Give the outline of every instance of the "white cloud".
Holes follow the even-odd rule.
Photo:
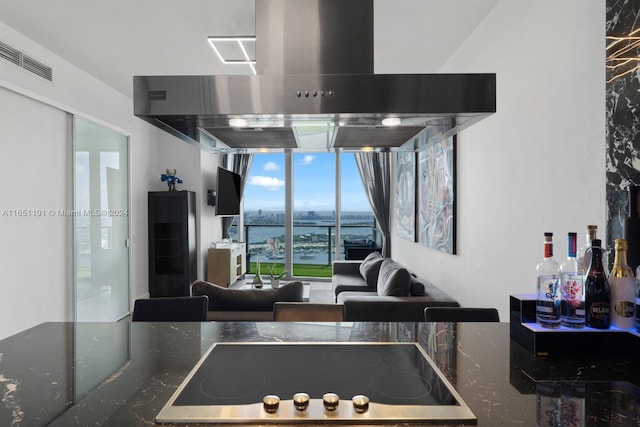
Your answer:
[[[266,171],[275,171],[280,169],[279,165],[274,162],[266,162],[263,169]]]
[[[252,176],[249,181],[249,185],[257,186],[262,187],[268,190],[275,191],[282,187],[284,187],[285,183],[284,181],[274,177],[262,176]]]
[[[310,155],[305,155],[303,159],[303,163],[304,165],[308,165],[312,163],[315,157],[316,156]]]

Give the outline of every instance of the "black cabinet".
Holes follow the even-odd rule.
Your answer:
[[[196,216],[195,193],[188,191],[166,191],[162,192],[148,192],[149,275],[149,292],[151,297],[188,296],[190,284],[196,279],[197,271],[196,228]]]

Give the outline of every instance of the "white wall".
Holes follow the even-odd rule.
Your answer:
[[[577,231],[581,241],[587,224],[597,224],[603,239],[606,222],[605,166],[605,0],[579,0],[553,1],[501,0],[443,68],[441,72],[495,72],[497,76],[497,113],[459,134],[457,149],[457,255],[447,255],[394,236],[392,242],[393,256],[456,298],[465,306],[491,306],[499,308],[502,321],[508,321],[508,297],[511,293],[535,293],[535,266],[542,257],[543,232],[554,232],[556,258],[566,258],[566,232]],[[428,13],[414,9],[411,13]]]
[[[69,188],[71,184],[71,160],[70,151],[66,149],[69,131],[69,116],[63,112],[0,87],[0,120],[3,181],[0,192],[0,234],[2,238],[0,249],[0,338],[33,325],[36,319],[70,320],[72,271],[71,263],[59,262],[71,253],[72,218],[52,215],[48,210],[68,208],[71,203]],[[36,151],[42,154],[36,157],[31,154]]]
[[[158,177],[167,167],[176,168],[186,184],[184,188],[200,192],[201,188],[200,150],[177,139],[133,116],[133,103],[131,99],[114,90],[6,25],[0,22],[0,40],[22,50],[53,68],[55,77],[52,83],[34,76],[5,61],[0,61],[0,114],[10,113],[0,125],[2,132],[0,147],[3,161],[11,179],[6,180],[0,196],[0,210],[37,207],[70,208],[72,198],[70,137],[66,128],[58,126],[68,112],[82,116],[130,136],[130,151],[131,281],[131,301],[148,294],[147,192],[166,188]],[[3,237],[3,246],[0,250],[1,265],[0,274],[0,339],[45,321],[67,321],[73,319],[73,279],[71,251],[72,233],[70,221],[33,220],[17,222],[0,217],[0,232]],[[42,121],[50,119],[59,123],[54,125]],[[205,268],[199,259],[199,273]]]
[[[222,217],[216,217],[214,206],[208,206],[206,198],[207,190],[216,190],[217,170],[218,166],[222,166],[222,155],[213,154],[202,152],[201,159],[201,182],[200,193],[202,196],[199,204],[201,211],[199,219],[200,232],[199,251],[199,258],[198,262],[201,267],[198,274],[198,278],[202,280],[206,280],[207,258],[208,250],[211,243],[220,240],[222,236]]]

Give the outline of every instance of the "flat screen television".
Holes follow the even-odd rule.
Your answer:
[[[239,174],[232,172],[218,166],[217,176],[216,195],[215,207],[217,216],[235,216],[240,214],[241,190],[241,177]]]

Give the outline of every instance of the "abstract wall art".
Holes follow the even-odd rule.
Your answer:
[[[415,241],[416,205],[416,152],[397,152],[396,209],[396,214],[397,224],[396,231],[397,235],[408,240]]]
[[[418,242],[428,247],[451,254],[456,254],[455,234],[455,136],[443,138],[430,138],[429,143],[418,154],[418,182],[417,195],[418,227],[417,232]]]

